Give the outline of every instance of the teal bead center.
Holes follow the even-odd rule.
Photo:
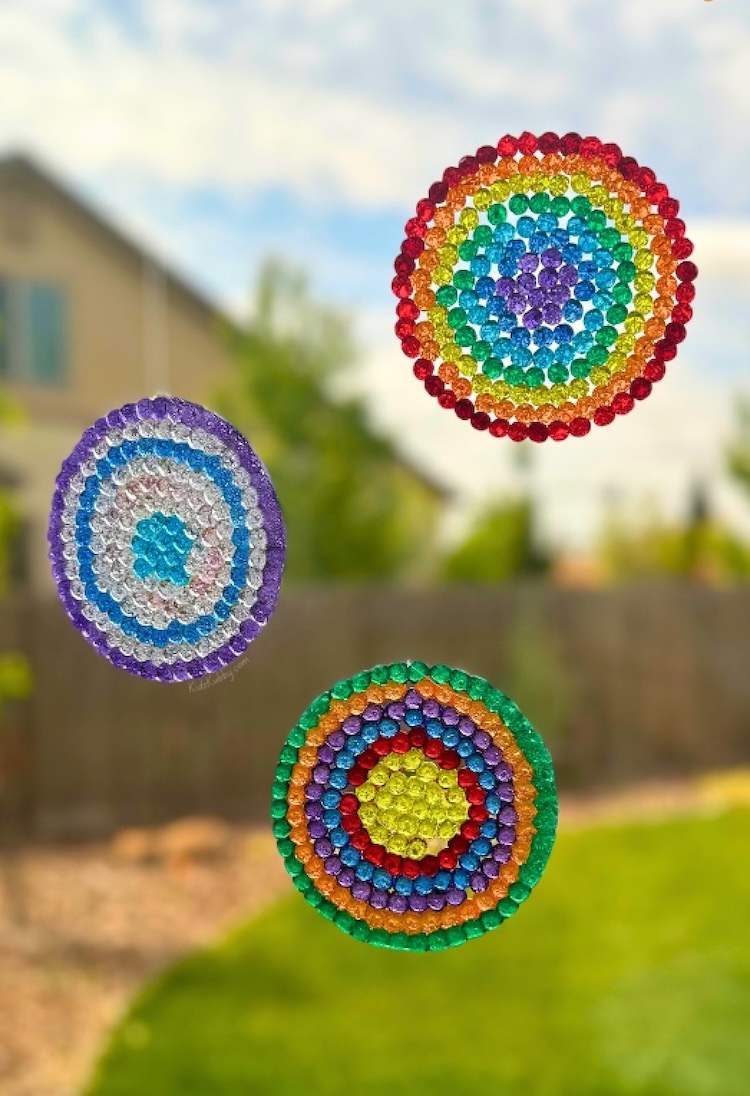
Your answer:
[[[142,519],[137,523],[131,546],[135,559],[133,567],[134,572],[142,581],[154,575],[160,581],[167,581],[177,586],[186,586],[190,580],[186,567],[188,557],[194,544],[194,538],[188,533],[185,523],[175,515],[168,516],[161,512],[156,512],[149,517]]]

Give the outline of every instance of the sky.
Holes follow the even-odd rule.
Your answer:
[[[750,529],[750,506],[720,476],[737,394],[750,380],[750,45],[750,5],[744,0],[474,0],[442,5],[430,0],[303,0],[91,0],[0,0],[0,150],[31,152],[228,309],[243,311],[258,263],[271,252],[307,268],[318,296],[351,312],[361,349],[359,380],[375,424],[393,435],[409,455],[452,488],[464,513],[518,487],[513,443],[478,434],[436,406],[414,378],[393,334],[392,263],[414,205],[447,164],[506,133],[578,130],[614,142],[656,171],[680,200],[700,269],[695,318],[677,361],[651,398],[630,415],[584,439],[535,448],[531,476],[545,534],[575,552],[591,544],[605,509],[617,503],[635,517],[654,510],[677,518],[696,480],[709,484],[719,514]]]

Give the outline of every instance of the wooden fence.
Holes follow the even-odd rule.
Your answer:
[[[456,665],[485,676],[516,699],[551,745],[563,787],[605,785],[750,762],[750,589],[719,591],[681,586],[579,592],[532,584],[491,589],[450,588],[420,592],[369,588],[342,588],[288,593],[264,634],[232,668],[201,683],[166,686],[135,679],[107,665],[72,629],[57,602],[16,601],[0,607],[0,648],[26,651],[36,683],[32,700],[6,709],[0,735],[0,784],[29,835],[58,839],[104,835],[123,825],[151,824],[185,814],[208,813],[239,820],[265,817],[275,758],[286,733],[312,698],[340,678],[379,662],[411,658]]]

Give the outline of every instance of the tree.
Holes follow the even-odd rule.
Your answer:
[[[533,543],[532,508],[528,498],[492,504],[477,520],[464,541],[448,554],[442,564],[442,576],[446,581],[489,584],[504,581],[517,576],[532,575],[544,572],[548,566],[548,560]]]
[[[564,754],[564,742],[572,714],[575,709],[577,693],[576,684],[550,633],[544,614],[544,606],[533,597],[524,599],[508,630],[507,661],[504,667],[504,687],[543,735],[548,746]]]
[[[727,462],[730,473],[740,486],[750,495],[750,402],[744,401],[738,405],[735,435],[729,447],[727,454]]]
[[[712,517],[703,488],[696,486],[693,491],[689,517],[683,525],[669,525],[654,517],[638,529],[629,528],[616,520],[611,520],[602,537],[601,552],[606,572],[615,580],[666,576],[708,583],[750,578],[750,548]]]
[[[218,394],[218,409],[244,432],[269,470],[282,505],[288,532],[287,576],[295,580],[395,578],[414,572],[425,564],[440,501],[438,491],[400,460],[392,443],[371,430],[362,400],[339,395],[355,361],[353,340],[346,318],[311,299],[304,275],[272,260],[261,270],[253,315],[246,328],[229,332],[236,364],[229,383]]]
[[[19,858],[12,852],[16,843],[18,822],[23,794],[22,782],[18,780],[17,767],[14,763],[13,734],[8,732],[5,718],[7,705],[11,702],[26,699],[32,688],[31,672],[26,660],[22,655],[12,652],[0,652],[0,850],[5,854],[0,858],[8,909],[12,919],[22,923],[26,917],[26,896]],[[0,486],[0,597],[7,593],[9,578],[12,543],[18,528],[17,516],[9,493]],[[4,395],[0,391],[0,423],[13,418],[13,410]]]
[[[8,586],[10,576],[13,541],[18,532],[18,516],[8,493],[0,487],[0,596]]]

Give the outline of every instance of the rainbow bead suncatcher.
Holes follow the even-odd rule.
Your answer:
[[[181,681],[220,670],[245,651],[275,609],[285,555],[284,524],[269,475],[245,439],[224,419],[191,402],[163,397],[116,409],[90,427],[61,468],[54,495],[49,526],[50,560],[59,595],[72,622],[95,648],[115,665],[137,675],[161,681]]]
[[[413,372],[439,404],[478,429],[519,441],[559,440],[588,433],[592,424],[607,425],[648,396],[685,337],[697,273],[678,203],[652,171],[623,154],[618,146],[575,134],[534,136],[526,132],[517,138],[507,136],[447,169],[407,223],[392,288],[398,300],[396,331],[405,354],[416,359]]]
[[[277,845],[297,889],[325,916],[358,940],[401,950],[438,950],[465,942],[497,926],[513,914],[539,880],[555,840],[557,801],[552,763],[545,744],[513,702],[482,679],[448,667],[410,662],[379,666],[338,683],[310,705],[282,748],[273,788],[272,816]]]

